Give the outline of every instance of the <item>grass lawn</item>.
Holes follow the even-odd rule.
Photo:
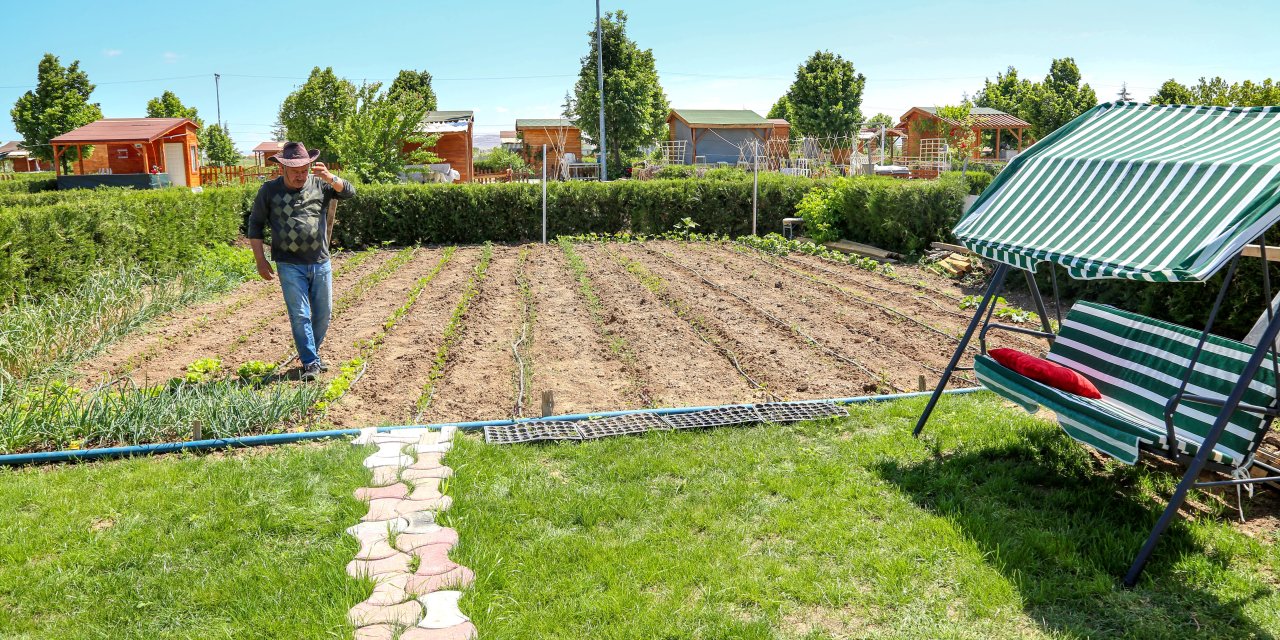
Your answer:
[[[174,456],[0,471],[0,638],[352,638],[345,616],[349,607],[368,596],[369,586],[346,576],[344,568],[359,548],[342,530],[363,516],[367,508],[352,497],[353,489],[366,483],[369,475],[360,462],[370,452],[341,441],[197,456]]]
[[[457,470],[448,490],[456,502],[445,518],[462,536],[452,558],[476,570],[477,580],[460,605],[487,638],[818,638],[1163,637],[1272,637],[1280,628],[1275,532],[1249,537],[1229,523],[1232,510],[1200,494],[1198,517],[1170,529],[1139,587],[1126,592],[1118,581],[1154,522],[1177,477],[1148,469],[1100,463],[1048,423],[985,395],[944,399],[923,440],[912,440],[910,430],[923,400],[859,407],[849,419],[795,425],[647,435],[576,444],[487,446],[474,436],[462,438],[446,461]]]

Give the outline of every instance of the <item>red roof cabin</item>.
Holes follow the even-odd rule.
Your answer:
[[[198,128],[191,120],[184,118],[105,118],[53,138],[50,142],[53,149],[58,188],[90,188],[100,186],[126,186],[141,189],[172,185],[186,187],[200,187],[199,165]],[[64,173],[61,160],[71,153],[70,173]]]
[[[979,140],[971,156],[975,159],[1001,160],[1001,146],[1020,152],[1024,145],[1024,134],[1031,124],[1005,112],[990,108],[972,107],[969,112],[973,118],[972,129]],[[914,107],[900,118],[900,123],[893,128],[907,132],[903,147],[904,154],[908,156],[921,156],[921,140],[943,137],[943,128],[949,126],[952,131],[960,130],[961,123],[938,116],[936,107]]]
[[[28,150],[21,146],[20,141],[10,141],[0,146],[0,171],[23,172],[36,172],[48,169],[41,166],[39,160],[31,156]]]
[[[469,111],[431,111],[424,117],[419,129],[419,133],[428,135],[439,134],[439,138],[435,145],[427,149],[441,158],[440,170],[446,164],[450,170],[459,172],[458,182],[471,182],[474,174],[473,149],[474,112]],[[418,143],[406,143],[403,148],[404,153],[410,152],[420,147]]]
[[[267,158],[271,157],[278,154],[282,151],[284,142],[278,141],[265,141],[253,148],[252,153],[254,155],[257,166],[265,166]]]

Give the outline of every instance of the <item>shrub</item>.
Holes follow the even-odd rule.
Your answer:
[[[196,263],[203,248],[230,244],[237,236],[247,201],[244,188],[208,189],[199,195],[180,189],[147,191],[95,190],[59,192],[56,197],[51,194],[35,194],[36,206],[7,206],[0,210],[0,282],[0,307],[19,296],[41,296],[68,289],[93,272],[120,265],[137,266],[152,272],[173,271]]]
[[[31,172],[29,173],[17,173],[9,174],[12,179],[0,180],[0,194],[11,193],[32,193],[56,189],[56,176],[51,172]]]
[[[846,238],[904,254],[915,254],[925,251],[933,241],[953,241],[951,230],[959,219],[967,187],[962,181],[951,179],[924,181],[906,181],[889,178],[861,177],[835,180],[834,195],[844,216]]]
[[[994,179],[995,175],[984,171],[977,171],[971,170],[967,172],[954,171],[948,172],[944,172],[941,177],[945,179],[963,180],[966,184],[967,191],[969,195],[980,195],[990,184]]]
[[[529,172],[529,166],[520,154],[500,147],[496,147],[476,157],[474,167],[477,172],[501,172],[509,169],[518,174]]]
[[[815,243],[820,244],[841,239],[841,212],[833,189],[824,187],[810,190],[803,198],[797,207],[799,215],[804,219],[804,233]]]
[[[660,179],[686,179],[696,177],[696,171],[691,165],[675,164],[670,164],[660,168],[653,177]]]

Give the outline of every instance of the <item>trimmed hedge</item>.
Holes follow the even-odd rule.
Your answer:
[[[12,179],[0,180],[0,194],[9,193],[31,193],[56,189],[56,179],[52,172],[33,172],[29,173],[11,173]]]
[[[132,191],[113,190],[81,191],[63,196],[60,201],[36,206],[11,206],[0,208],[0,307],[19,296],[41,296],[70,289],[92,272],[119,265],[138,265],[158,273],[191,265],[200,255],[199,248],[234,242],[237,237],[244,207],[244,191],[239,189],[210,189],[199,195],[185,190]]]
[[[950,242],[954,240],[951,231],[961,216],[967,187],[963,181],[947,178],[928,181],[905,181],[891,178],[861,177],[835,180],[830,205],[842,213],[845,238],[904,254],[916,254],[927,250],[931,242],[940,241]]]

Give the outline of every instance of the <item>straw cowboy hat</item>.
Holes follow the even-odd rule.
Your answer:
[[[286,167],[300,167],[308,165],[316,161],[320,153],[319,149],[308,151],[304,144],[300,142],[286,142],[283,146],[281,152],[268,158],[267,162],[275,162]]]

